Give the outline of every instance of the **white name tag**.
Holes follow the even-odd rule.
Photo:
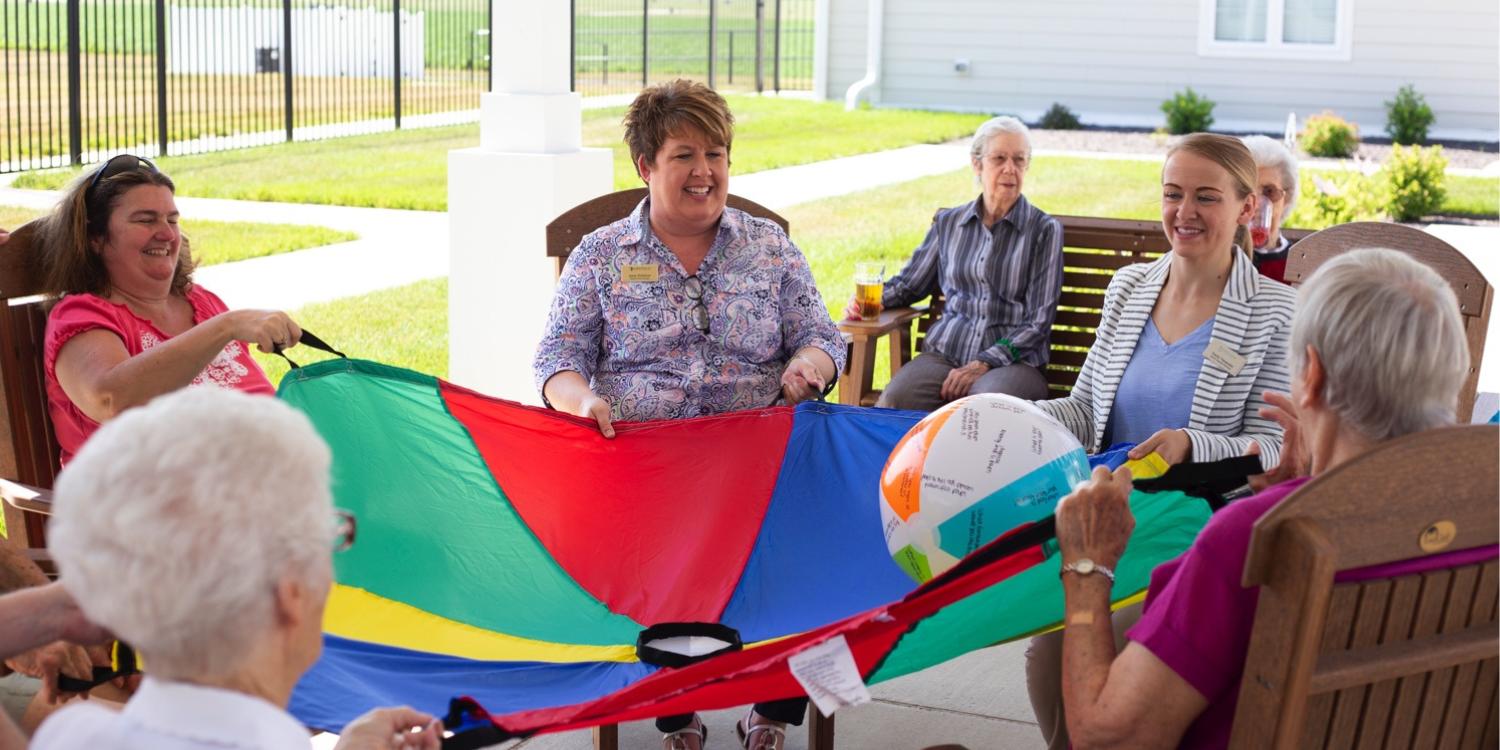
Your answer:
[[[1213,339],[1204,352],[1204,357],[1216,366],[1233,376],[1238,375],[1243,368],[1247,360],[1236,352],[1221,340]]]

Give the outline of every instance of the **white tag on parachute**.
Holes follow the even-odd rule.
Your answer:
[[[792,674],[802,686],[824,716],[831,716],[840,707],[867,703],[873,698],[864,683],[844,635],[838,635],[825,642],[788,657],[788,666]]]

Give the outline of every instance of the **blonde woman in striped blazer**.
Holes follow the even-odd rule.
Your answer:
[[[1281,444],[1281,426],[1260,415],[1266,390],[1285,393],[1289,388],[1287,350],[1296,295],[1291,288],[1258,275],[1250,258],[1234,245],[1255,206],[1256,167],[1248,150],[1235,138],[1210,134],[1190,135],[1170,151],[1163,173],[1162,221],[1174,251],[1153,263],[1130,266],[1117,273],[1106,292],[1100,326],[1074,390],[1067,398],[1036,402],[1038,406],[1069,428],[1091,453],[1120,440],[1121,425],[1116,422],[1112,441],[1105,438],[1115,412],[1129,409],[1144,425],[1160,415],[1159,429],[1139,440],[1132,459],[1156,451],[1169,463],[1211,461],[1243,454],[1256,443],[1266,467],[1277,465]],[[1197,332],[1204,344],[1164,362],[1181,367],[1181,382],[1192,382],[1191,393],[1178,391],[1166,401],[1123,403],[1119,399],[1144,390],[1131,387],[1131,380],[1167,381],[1174,375],[1163,368],[1130,370],[1139,348],[1171,346]]]
[[[1262,415],[1265,391],[1289,392],[1290,380],[1287,359],[1296,294],[1287,286],[1260,276],[1242,248],[1248,246],[1247,225],[1256,202],[1257,168],[1249,150],[1235,137],[1194,133],[1170,150],[1163,171],[1162,224],[1174,250],[1159,260],[1122,269],[1108,286],[1096,339],[1073,391],[1065,398],[1034,403],[1070,429],[1091,453],[1117,442],[1135,442],[1132,459],[1156,452],[1169,463],[1213,461],[1246,453],[1255,445],[1265,467],[1277,466],[1283,437],[1279,423]],[[1062,702],[1062,636],[1060,631],[1035,637],[1027,654],[1027,684],[1038,724],[1049,749],[1070,746]],[[1117,648],[1123,646],[1123,632],[1141,616],[1139,604],[1119,610],[1112,618]]]

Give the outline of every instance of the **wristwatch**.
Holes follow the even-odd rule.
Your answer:
[[[1112,583],[1116,580],[1114,571],[1087,558],[1082,558],[1073,563],[1061,566],[1060,576],[1067,573],[1072,572],[1082,576],[1086,576],[1098,573],[1107,578]]]

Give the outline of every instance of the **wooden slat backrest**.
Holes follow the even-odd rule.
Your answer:
[[[1469,374],[1459,395],[1458,412],[1460,424],[1469,421],[1477,392],[1478,378],[1494,296],[1494,288],[1471,261],[1449,243],[1429,233],[1412,227],[1382,222],[1355,222],[1327,228],[1308,237],[1293,248],[1287,262],[1286,281],[1297,287],[1326,262],[1353,249],[1368,248],[1387,248],[1403,251],[1437,271],[1452,287],[1458,299],[1470,353]]]
[[[51,488],[58,470],[59,450],[48,412],[43,365],[43,343],[47,316],[37,295],[40,287],[33,261],[36,225],[34,221],[14,231],[6,244],[0,246],[0,380],[5,406],[0,424],[0,477],[43,488]],[[44,517],[35,513],[23,513],[4,503],[6,524],[11,540],[22,546],[44,547]]]
[[[559,277],[565,261],[582,238],[590,232],[628,216],[647,195],[648,189],[643,187],[610,193],[585,202],[566,211],[548,224],[546,231],[546,255],[556,260],[555,272]],[[728,206],[745,212],[753,216],[772,220],[786,232],[790,232],[787,220],[775,212],[753,201],[731,194],[725,199]]]
[[[1500,567],[1495,560],[1412,575],[1333,585],[1336,572],[1490,545],[1500,540],[1500,428],[1490,425],[1465,425],[1432,430],[1391,441],[1310,481],[1256,521],[1242,583],[1261,588],[1233,731],[1232,748],[1415,747],[1493,747],[1499,647],[1496,611]]]
[[[1128,265],[1152,261],[1170,250],[1171,246],[1159,222],[1062,215],[1056,217],[1064,228],[1064,268],[1063,289],[1050,340],[1049,362],[1045,373],[1052,397],[1066,396],[1075,384],[1100,320],[1104,293],[1115,272]],[[918,321],[917,348],[934,320],[941,315],[944,300],[936,295],[929,307],[929,315]],[[1312,233],[1305,230],[1286,229],[1282,232],[1294,242]]]

